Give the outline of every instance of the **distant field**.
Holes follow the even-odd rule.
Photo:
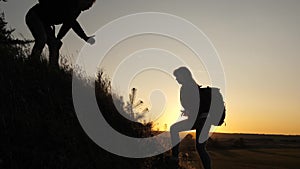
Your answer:
[[[208,145],[208,149],[212,159],[213,165],[213,169],[300,169],[300,137],[298,136],[263,135],[227,134],[214,134],[212,138],[213,138]],[[185,168],[191,169],[193,168],[197,169],[201,169],[201,162],[199,157],[194,148],[194,139],[188,138],[183,140],[180,148],[182,153],[181,155],[184,156],[181,160],[181,165]],[[213,142],[217,140],[217,144]]]

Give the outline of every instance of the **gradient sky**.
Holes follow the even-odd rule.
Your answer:
[[[207,1],[199,0],[166,0],[162,1],[156,0],[97,0],[95,6],[89,11],[83,13],[78,19],[88,34],[92,34],[106,24],[122,16],[142,12],[160,12],[173,14],[186,19],[201,29],[208,37],[214,45],[219,54],[224,70],[226,81],[226,93],[225,98],[228,111],[226,121],[227,125],[217,129],[221,132],[256,133],[291,134],[300,134],[299,118],[300,82],[299,74],[300,70],[300,47],[300,0],[211,0]],[[22,35],[27,38],[32,38],[24,22],[24,17],[29,8],[35,4],[38,0],[8,0],[8,3],[1,3],[1,11],[5,12],[9,26],[16,29],[14,34],[17,38]],[[64,40],[63,54],[71,56],[70,60],[74,61],[84,43],[71,30]],[[205,70],[200,70],[200,76],[195,71],[197,83],[209,84]],[[165,107],[168,113],[179,110],[178,100],[173,99],[171,105]],[[150,88],[143,88],[139,85],[138,89],[141,99],[148,101],[148,92],[142,93]],[[178,86],[173,79],[172,84],[168,89],[175,89],[174,99],[178,96]],[[169,47],[176,46],[175,48],[180,48],[175,42],[165,39]],[[136,44],[138,37],[128,39],[127,44]],[[136,82],[132,82],[133,86],[138,85],[140,76],[136,76]],[[161,79],[172,79],[172,77],[160,74]],[[156,42],[154,37],[141,37],[151,39]],[[169,121],[175,120],[173,116]],[[119,52],[125,52],[121,48]],[[155,75],[155,71],[149,73]],[[179,51],[184,53],[184,49]]]

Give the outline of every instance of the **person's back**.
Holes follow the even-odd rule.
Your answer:
[[[39,7],[39,13],[42,19],[45,24],[54,25],[62,24],[62,23],[67,21],[69,20],[76,19],[80,13],[81,12],[79,7],[78,6],[78,0],[39,0],[38,9]]]

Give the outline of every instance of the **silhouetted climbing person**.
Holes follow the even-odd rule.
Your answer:
[[[80,25],[76,20],[80,13],[90,8],[94,4],[95,0],[39,0],[39,3],[34,6],[30,9],[26,15],[26,23],[32,34],[35,40],[35,43],[32,50],[31,55],[31,59],[35,60],[39,60],[41,53],[46,43],[49,49],[49,63],[54,66],[58,66],[59,54],[59,50],[62,46],[62,42],[61,40],[71,28],[72,28],[77,35],[88,43],[92,44],[96,43],[93,37],[94,36],[88,37],[83,30]],[[55,34],[55,26],[55,25],[63,24],[62,25],[56,37]]]
[[[172,151],[172,158],[171,156],[172,161],[179,162],[178,156],[179,154],[179,143],[180,139],[179,136],[179,132],[185,131],[193,129],[196,129],[196,148],[199,155],[202,161],[203,167],[206,169],[211,169],[211,160],[209,155],[206,149],[206,141],[209,136],[209,131],[211,126],[209,122],[205,124],[207,119],[208,113],[199,113],[198,115],[200,101],[199,92],[199,87],[193,78],[191,72],[185,67],[180,67],[173,72],[174,76],[175,76],[178,83],[181,84],[180,93],[180,100],[181,104],[184,109],[183,114],[188,117],[187,119],[176,123],[172,125],[170,129],[172,142],[173,146]],[[200,138],[205,142],[199,143]]]

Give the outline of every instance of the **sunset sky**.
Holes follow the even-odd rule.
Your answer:
[[[171,14],[185,19],[195,25],[206,34],[218,52],[226,80],[224,94],[227,109],[226,126],[218,127],[217,132],[242,133],[288,134],[300,134],[300,127],[299,123],[300,115],[300,89],[300,67],[300,0],[294,0],[190,0],[186,1],[178,0],[97,0],[96,4],[88,11],[82,13],[78,20],[88,35],[92,35],[99,29],[113,20],[126,15],[144,12],[159,12]],[[209,73],[200,61],[194,61],[193,53],[176,40],[156,35],[143,35],[129,38],[114,46],[100,65],[111,78],[117,72],[125,73],[129,65],[141,65],[152,62],[165,63],[169,71],[163,72],[155,69],[139,71],[129,84],[124,84],[121,77],[115,76],[115,91],[127,98],[129,88],[136,87],[138,91],[137,98],[142,99],[150,110],[147,118],[151,120],[158,118],[157,122],[162,129],[165,123],[169,125],[177,120],[180,109],[178,96],[180,87],[172,76],[172,69],[185,64],[171,55],[173,53],[185,59],[188,66],[192,68],[194,77],[199,84],[210,85]],[[0,11],[4,11],[9,27],[16,29],[14,33],[15,37],[33,38],[25,24],[24,17],[29,8],[35,4],[38,0],[8,0],[7,4],[1,1]],[[84,43],[71,30],[64,39],[62,54],[72,57],[68,58],[74,63]],[[119,70],[114,70],[121,61],[124,65],[118,66]],[[134,54],[133,53],[141,49],[153,49],[140,51]],[[98,39],[97,43],[105,43]],[[125,56],[131,56],[124,61]],[[164,50],[152,50],[158,48]]]

